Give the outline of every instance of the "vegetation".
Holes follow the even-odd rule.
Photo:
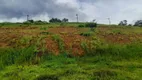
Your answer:
[[[62,19],[62,22],[66,22],[70,21],[66,18]]]
[[[96,28],[97,27],[97,23],[87,23],[85,26],[85,27]]]
[[[122,20],[124,21],[119,21],[121,22],[117,25],[123,26],[127,26],[127,20]]]
[[[92,28],[96,28],[97,27],[97,23],[88,23],[84,24],[81,24],[77,26],[81,28],[85,27]]]
[[[82,36],[89,36],[93,35],[93,32],[89,31],[90,32],[85,32],[79,34]]]
[[[78,27],[82,28],[86,26],[83,25],[82,24],[78,25]]]
[[[142,70],[141,58],[142,56],[142,35],[141,37],[142,31],[142,27],[122,27],[124,26],[118,27],[113,26],[108,27],[107,25],[98,25],[98,28],[96,23],[67,23],[65,27],[61,27],[61,24],[55,23],[46,24],[38,25],[31,23],[35,26],[23,27],[18,26],[16,27],[1,27],[0,30],[1,34],[0,35],[1,39],[0,40],[0,79],[3,80],[141,80]],[[85,26],[79,29],[78,25],[83,25]],[[17,24],[13,24],[7,23],[10,25],[18,25],[22,23]],[[67,27],[73,24],[74,27]],[[93,27],[94,31],[89,29]]]
[[[134,25],[134,26],[138,26],[142,27],[142,20],[137,20]]]

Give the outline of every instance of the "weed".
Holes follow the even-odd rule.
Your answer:
[[[41,27],[40,30],[48,30],[48,28],[46,27]]]
[[[116,72],[107,70],[99,70],[101,71],[97,71],[92,74],[96,77],[93,79],[98,80],[110,80],[111,78],[111,80],[116,78],[117,74]]]
[[[32,63],[32,62],[34,59],[36,55],[34,51],[34,46],[29,46],[31,47],[27,47],[22,49],[8,49],[0,51],[2,52],[0,55],[0,61],[1,59],[0,63],[1,61],[0,67],[2,68],[9,65],[16,64],[31,63]]]
[[[50,33],[48,32],[40,32],[40,34],[44,35],[48,35]]]
[[[81,24],[77,26],[79,27],[80,28],[86,27],[85,26]]]
[[[97,23],[88,23],[84,26],[87,27],[92,28],[96,28],[97,27]]]
[[[84,32],[79,34],[82,36],[86,36],[86,37],[94,35],[93,34],[93,32],[89,31],[91,32]]]
[[[59,49],[59,50],[62,52],[60,53],[65,52],[65,48],[63,40],[60,36],[61,35],[54,35],[53,34],[52,39],[58,43]]]
[[[116,30],[118,29],[114,30],[113,29],[112,33],[117,34],[122,34],[122,31],[120,30]]]
[[[59,80],[58,76],[54,75],[41,75],[34,80]]]

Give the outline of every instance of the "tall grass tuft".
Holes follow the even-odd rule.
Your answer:
[[[53,35],[52,38],[55,42],[56,41],[59,47],[59,49],[61,53],[65,52],[65,47],[64,42],[60,35]]]
[[[34,59],[36,55],[34,49],[36,47],[32,46],[29,46],[31,47],[28,47],[20,49],[12,49],[14,48],[8,49],[0,49],[0,61],[1,65],[0,63],[0,69],[2,69],[6,66],[8,66],[14,64],[28,64],[32,63],[32,62]]]

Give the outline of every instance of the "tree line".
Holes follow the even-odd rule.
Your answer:
[[[48,21],[51,23],[56,23],[67,22],[70,21],[66,18],[61,19],[63,20],[56,18],[52,18]],[[35,21],[31,19],[32,20],[28,20],[22,23],[26,23],[24,24],[29,23],[40,24],[44,24],[45,22],[45,24],[49,22],[39,20]]]
[[[142,27],[142,20],[138,20],[133,24],[135,25],[129,24],[128,25],[127,20],[122,20],[124,21],[119,21],[121,22],[117,25],[122,26],[137,26]]]
[[[50,22],[39,20],[35,21],[31,19],[32,20],[28,20],[22,23],[25,24],[42,24],[55,23],[60,23],[65,22],[63,23],[68,22],[69,22],[69,19],[65,18],[61,19],[57,18],[52,18],[48,21]],[[118,25],[121,26],[137,26],[142,27],[142,20],[138,20],[132,25],[133,24],[128,24],[128,21],[127,20],[123,20],[121,21],[120,21]],[[10,24],[10,22],[2,22],[4,23],[0,23],[4,25],[5,24]],[[93,20],[93,24],[95,21],[96,20]]]

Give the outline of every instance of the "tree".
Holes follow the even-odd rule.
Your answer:
[[[121,22],[117,25],[123,26],[127,26],[127,20],[122,20],[124,21],[119,21]]]
[[[91,20],[94,22],[92,23],[96,22],[96,19]]]
[[[66,18],[62,19],[62,22],[68,22],[68,20],[69,19]]]
[[[137,20],[134,25],[134,26],[138,26],[142,27],[142,20]]]
[[[60,19],[56,18],[53,18],[48,21],[51,23],[53,23],[60,22],[58,23],[62,22]]]
[[[31,23],[34,23],[34,20],[30,19],[32,20],[27,20]]]
[[[134,26],[131,24],[127,25],[130,26]]]

